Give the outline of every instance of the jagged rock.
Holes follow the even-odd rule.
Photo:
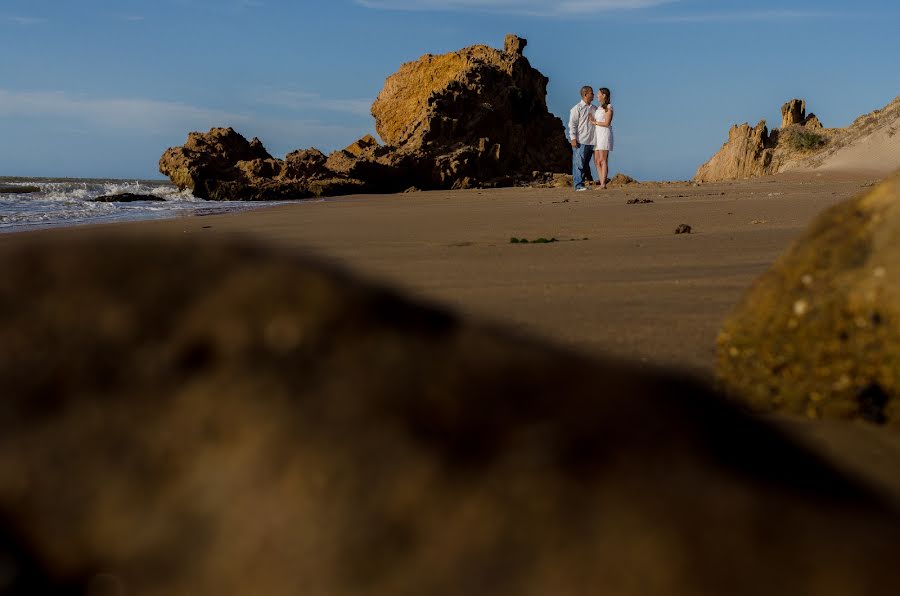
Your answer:
[[[182,237],[99,238],[83,235],[42,236],[0,245],[0,386],[3,390],[0,442],[0,554],[7,593],[58,596],[65,594],[336,596],[417,594],[490,596],[578,594],[596,589],[619,596],[692,595],[894,596],[900,586],[900,518],[892,506],[693,380],[608,359],[593,359],[424,306],[281,251]]]
[[[821,122],[815,114],[810,113],[806,118],[803,124],[805,128],[810,129],[822,129],[824,128]]]
[[[168,176],[179,189],[190,189],[198,198],[217,198],[210,195],[215,193],[215,185],[209,182],[219,180],[234,181],[241,175],[236,170],[237,162],[259,159],[272,159],[257,138],[249,142],[241,135],[230,128],[213,128],[207,133],[191,132],[185,145],[168,149],[161,158],[159,164],[160,172]]]
[[[692,227],[687,224],[681,224],[675,229],[674,234],[678,235],[679,234],[692,234]]]
[[[774,266],[758,280],[726,322],[718,338],[717,376],[727,389],[765,410],[777,410],[818,418],[853,418],[900,427],[900,241],[900,175],[896,175],[871,192],[828,209]]]
[[[422,161],[438,163],[440,174],[431,183],[447,189],[463,178],[486,180],[502,175],[527,176],[532,170],[566,172],[571,168],[571,148],[566,142],[562,121],[548,112],[545,99],[548,79],[532,67],[521,52],[526,42],[514,36],[507,36],[504,53],[481,44],[443,55],[427,55],[416,61],[405,64],[388,79],[372,107],[378,133],[385,142],[405,152],[418,152]],[[442,168],[450,155],[462,153],[466,157],[454,168]]]
[[[524,53],[524,49],[527,45],[527,40],[519,37],[513,34],[507,34],[504,41],[504,53],[514,55],[522,56]]]
[[[320,177],[323,175],[328,175],[328,171],[325,167],[326,157],[322,152],[314,148],[302,150],[297,150],[287,154],[284,161],[284,174],[287,178],[298,179]]]
[[[344,151],[354,156],[359,157],[368,151],[379,147],[380,146],[377,140],[370,135],[366,135],[344,149]]]
[[[746,123],[730,128],[728,140],[710,160],[699,168],[694,178],[695,181],[703,182],[760,176],[771,173],[771,165],[777,138],[770,138],[765,120],[761,120],[755,127],[751,127]]]
[[[400,192],[411,185],[424,188],[450,188],[511,185],[526,178],[531,170],[566,172],[571,166],[571,147],[566,143],[562,121],[548,112],[545,99],[548,79],[532,68],[523,54],[527,41],[508,34],[503,52],[481,45],[440,56],[428,56],[405,65],[387,80],[372,109],[378,132],[388,146],[381,146],[371,134],[326,157],[314,149],[289,153],[284,161],[272,159],[257,139],[250,143],[231,129],[213,129],[208,133],[191,133],[186,146],[168,149],[160,161],[160,170],[181,188],[190,188],[197,197],[223,200],[300,198],[322,192]]]
[[[782,117],[782,129],[786,128],[793,125],[801,125],[805,124],[806,118],[806,112],[805,101],[798,99],[793,99],[783,105],[781,109]]]

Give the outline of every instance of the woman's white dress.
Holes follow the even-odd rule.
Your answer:
[[[595,126],[596,132],[595,137],[594,150],[613,150],[614,139],[612,127]],[[598,121],[603,121],[606,117],[606,113],[601,109],[597,109],[594,115],[594,119]],[[606,107],[611,110],[613,106],[609,105]]]

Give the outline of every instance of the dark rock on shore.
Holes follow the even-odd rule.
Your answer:
[[[128,202],[151,201],[157,202],[166,200],[158,195],[127,193],[118,193],[120,194],[106,195],[101,195],[91,200],[94,202]]]
[[[30,185],[25,185],[21,186],[17,185],[0,185],[0,194],[28,194],[41,192],[41,187]]]
[[[175,237],[42,236],[0,246],[0,529],[0,561],[14,593],[51,595],[100,593],[230,595],[554,595],[601,591],[608,594],[891,596],[900,590],[900,517],[888,504],[700,384],[674,374],[606,359],[592,359],[413,302],[311,261],[252,246]]]
[[[425,189],[475,188],[509,186],[531,179],[531,171],[565,173],[571,168],[571,149],[565,140],[563,121],[549,113],[546,103],[547,78],[531,66],[523,54],[526,40],[507,35],[504,52],[481,45],[438,56],[428,55],[404,65],[388,79],[372,108],[376,129],[386,145],[367,135],[346,148],[326,156],[314,148],[291,152],[282,160],[271,157],[256,138],[250,142],[230,128],[216,128],[207,133],[191,133],[185,146],[167,149],[160,161],[160,168],[180,189],[191,189],[196,197],[219,200],[266,200],[353,193],[400,192],[412,186]]]

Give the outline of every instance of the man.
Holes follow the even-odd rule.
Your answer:
[[[586,179],[591,179],[590,164],[593,154],[593,145],[594,129],[590,122],[597,107],[591,104],[595,96],[592,87],[584,86],[581,90],[581,101],[570,110],[569,122],[568,126],[569,136],[573,150],[573,180],[575,191],[583,191],[587,190],[584,184]]]

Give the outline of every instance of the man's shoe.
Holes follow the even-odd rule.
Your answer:
[[[585,187],[579,187],[574,190],[577,192],[587,191],[587,188]]]

